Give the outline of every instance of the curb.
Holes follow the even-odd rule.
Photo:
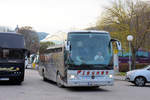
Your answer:
[[[123,76],[114,76],[114,80],[125,81],[125,77]]]
[[[115,79],[113,80],[121,81],[125,81],[125,79]]]

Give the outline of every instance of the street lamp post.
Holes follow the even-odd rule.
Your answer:
[[[131,43],[133,39],[133,36],[131,35],[129,35],[128,34],[127,39],[129,43],[129,70],[131,70],[131,65],[132,63],[131,58],[132,54],[131,47]]]

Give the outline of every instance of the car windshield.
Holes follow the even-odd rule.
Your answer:
[[[69,40],[71,44],[71,53],[70,57],[72,62],[78,65],[85,64],[95,64],[108,65],[110,62],[112,55],[111,46],[109,44],[110,38],[108,34],[96,34],[92,33],[90,34],[70,34],[69,39]]]

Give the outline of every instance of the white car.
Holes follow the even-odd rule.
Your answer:
[[[27,57],[25,57],[25,68],[27,68],[29,63],[29,61]]]
[[[143,86],[147,83],[150,83],[150,65],[146,66],[146,67],[142,69],[134,70],[127,72],[126,76],[126,80],[133,83],[137,86]]]

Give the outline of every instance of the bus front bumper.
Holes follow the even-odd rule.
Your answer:
[[[21,76],[22,78],[22,72],[10,72],[6,71],[4,72],[0,71],[0,81],[7,81],[12,80],[16,80],[20,79]]]
[[[81,81],[69,80],[68,82],[63,85],[67,87],[71,87],[78,86],[76,87],[80,86],[78,87],[83,86],[84,88],[84,86],[88,87],[97,86],[112,86],[114,84],[113,80],[103,81]]]

